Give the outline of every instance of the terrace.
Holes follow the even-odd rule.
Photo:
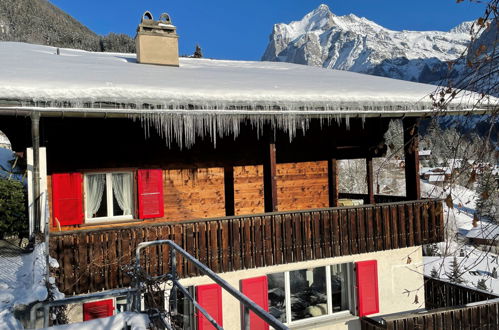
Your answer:
[[[425,283],[424,287],[425,297],[425,308],[422,312],[388,315],[370,318],[366,317],[361,319],[361,326],[363,330],[377,330],[386,329],[395,330],[423,329],[427,330],[440,329],[497,329],[499,326],[499,296],[491,294],[485,291],[476,290],[460,285],[436,279],[429,277],[425,277]]]
[[[217,273],[333,257],[388,250],[439,242],[444,239],[444,228],[442,202],[436,199],[404,201],[402,197],[375,196],[375,204],[283,212],[272,212],[256,215],[213,218],[194,221],[153,223],[111,228],[98,228],[59,232],[51,232],[50,237],[50,255],[58,260],[60,266],[57,277],[59,290],[67,294],[79,294],[128,286],[131,282],[122,266],[131,265],[136,246],[141,242],[163,239],[171,239]],[[144,249],[143,266],[151,275],[165,274],[169,268],[169,251],[167,246]],[[197,270],[180,258],[177,265],[179,277],[199,276]]]

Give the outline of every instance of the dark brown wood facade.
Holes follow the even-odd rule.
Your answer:
[[[282,212],[240,217],[229,217],[191,222],[154,224],[116,228],[53,233],[50,239],[50,254],[60,263],[57,279],[59,289],[67,294],[77,294],[127,286],[131,282],[122,267],[131,264],[137,244],[143,241],[170,239],[176,242],[214,271],[224,272],[310,260],[402,248],[443,241],[444,237],[442,203],[438,200],[422,200],[355,207],[332,208],[292,212]],[[165,274],[169,269],[169,253],[167,245],[144,250],[143,267],[152,275]],[[196,269],[180,258],[177,271],[181,277],[198,276]]]

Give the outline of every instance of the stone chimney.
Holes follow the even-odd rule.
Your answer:
[[[143,16],[137,30],[136,40],[137,60],[138,63],[153,64],[173,66],[179,66],[178,41],[178,36],[176,33],[176,28],[172,23],[170,17],[167,13],[163,13],[160,17],[158,21],[154,21],[152,14],[148,11],[146,11]]]

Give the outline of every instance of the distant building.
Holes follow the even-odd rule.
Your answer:
[[[493,246],[497,245],[499,237],[499,225],[485,222],[481,222],[477,227],[471,229],[466,235],[467,241],[468,239],[469,244],[480,245],[486,245]]]

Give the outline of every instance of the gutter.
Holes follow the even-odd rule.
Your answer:
[[[196,110],[174,109],[123,109],[101,108],[86,108],[82,107],[76,108],[44,107],[2,106],[0,106],[0,116],[22,116],[26,117],[38,114],[42,117],[79,118],[129,118],[141,115],[170,115],[174,114],[183,115],[204,115],[208,114],[219,115],[236,115],[249,116],[264,115],[277,116],[288,115],[312,117],[337,116],[347,116],[353,118],[389,117],[393,118],[416,117],[444,116],[451,115],[483,115],[497,112],[498,109],[493,107],[473,109],[472,108],[445,110],[396,110],[377,111],[371,110],[326,110],[322,111],[318,110]]]

